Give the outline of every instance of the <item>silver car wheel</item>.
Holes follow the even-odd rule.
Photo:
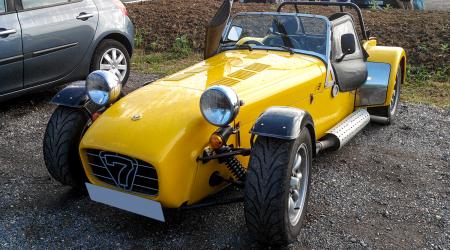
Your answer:
[[[290,222],[292,226],[296,226],[301,217],[303,209],[306,199],[308,184],[309,176],[309,161],[308,157],[309,157],[308,149],[307,145],[304,143],[300,145],[300,146],[295,157],[290,180],[289,192],[288,205],[288,213]]]
[[[399,77],[397,77],[396,81],[392,95],[391,100],[390,109],[389,111],[391,116],[393,116],[395,114],[398,104],[399,99],[400,87]]]
[[[117,75],[121,82],[122,81],[123,81],[127,73],[128,67],[126,58],[124,54],[120,50],[115,48],[111,48],[106,51],[102,56],[101,60],[100,61],[100,70],[104,70],[108,71]]]

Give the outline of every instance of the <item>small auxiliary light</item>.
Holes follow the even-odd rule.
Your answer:
[[[209,141],[211,148],[216,149],[217,149],[223,146],[223,138],[219,135],[217,133],[213,133],[210,138]]]

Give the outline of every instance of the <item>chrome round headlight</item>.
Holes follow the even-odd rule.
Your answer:
[[[238,96],[233,89],[222,85],[218,85],[208,88],[202,95],[200,101],[200,106],[201,112],[204,118],[210,123],[216,126],[222,127],[226,126],[234,120],[238,114],[240,107],[240,102]]]
[[[121,84],[119,79],[116,75],[112,73],[107,71],[98,70],[89,74],[86,80],[86,87],[87,93],[92,102],[98,105],[104,106],[105,105],[110,104],[117,100],[120,94],[121,90]]]

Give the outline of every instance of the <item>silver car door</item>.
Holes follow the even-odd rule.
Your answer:
[[[8,1],[8,5],[5,0],[0,0],[0,95],[3,93],[9,92],[23,88],[23,55],[22,50],[21,29],[16,12],[13,7],[12,1]]]
[[[18,10],[18,16],[22,27],[23,39],[24,63],[24,87],[56,81],[61,79],[75,70],[86,54],[93,40],[97,26],[98,18],[98,12],[93,0],[22,0],[22,10]]]

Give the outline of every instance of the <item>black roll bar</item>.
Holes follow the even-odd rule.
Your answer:
[[[356,4],[349,2],[284,2],[279,5],[277,12],[281,12],[282,8],[287,5],[294,5],[297,14],[298,12],[299,14],[298,6],[300,5],[321,6],[338,6],[340,7],[340,11],[343,12],[343,7],[349,7],[354,9],[357,13],[359,20],[362,33],[364,40],[368,40],[368,33],[365,26],[361,10]]]

